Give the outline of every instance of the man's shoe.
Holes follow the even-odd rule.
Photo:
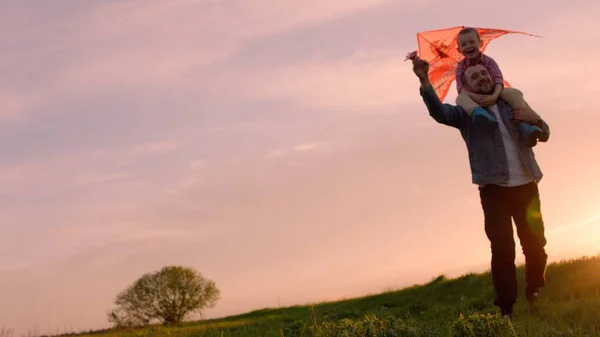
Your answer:
[[[539,309],[536,303],[540,296],[539,291],[535,290],[536,291],[526,291],[526,297],[528,304],[528,309],[530,313],[534,313],[538,312]]]
[[[534,304],[539,298],[539,292],[537,291],[533,291],[531,292],[527,292],[526,294],[526,298],[530,306]]]
[[[512,310],[505,309],[501,309],[501,315],[504,320],[507,321],[507,322],[512,320],[513,313]]]

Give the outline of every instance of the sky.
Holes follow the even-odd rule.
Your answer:
[[[476,186],[471,184],[466,148],[457,131],[431,120],[418,93],[419,84],[404,56],[416,48],[416,32],[465,25],[527,31],[543,38],[509,35],[493,41],[485,51],[500,64],[506,79],[524,92],[526,100],[552,126],[551,140],[535,147],[536,157],[545,175],[540,185],[550,261],[598,253],[600,249],[600,187],[597,127],[600,123],[596,99],[600,93],[600,46],[595,42],[600,31],[596,16],[600,3],[590,0],[558,1],[327,0],[323,1],[211,0],[57,0],[53,1],[5,0],[0,3],[0,257],[0,326],[48,333],[108,328],[106,317],[116,295],[143,274],[171,264],[192,267],[217,283],[223,297],[204,317],[221,317],[256,309],[333,300],[374,293],[423,282],[441,274],[452,276],[488,268],[490,256]],[[445,101],[454,103],[454,85]]]

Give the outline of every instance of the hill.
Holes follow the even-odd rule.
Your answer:
[[[489,273],[469,274],[451,280],[441,276],[424,285],[417,285],[397,291],[336,302],[276,309],[265,309],[241,315],[174,326],[90,333],[79,336],[110,337],[155,336],[192,337],[258,336],[262,337],[339,336],[391,337],[398,336],[600,336],[600,255],[549,264],[547,272],[547,286],[541,291],[541,299],[533,309],[527,308],[521,292],[512,323],[506,323],[500,318],[492,304],[494,293]],[[524,283],[523,266],[518,269],[521,290]]]

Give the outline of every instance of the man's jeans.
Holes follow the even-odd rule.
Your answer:
[[[540,199],[537,184],[530,183],[525,185],[514,187],[503,187],[496,185],[488,185],[480,187],[480,197],[485,219],[485,232],[491,243],[492,257],[491,261],[492,277],[496,293],[495,305],[499,307],[503,312],[512,313],[512,308],[516,301],[518,292],[515,262],[515,243],[513,233],[512,219],[514,219],[518,235],[526,261],[526,294],[531,294],[545,285],[545,272],[547,261],[547,255],[545,251],[546,240],[544,233],[544,225],[541,213]]]

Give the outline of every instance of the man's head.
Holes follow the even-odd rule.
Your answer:
[[[463,77],[462,79],[468,89],[474,93],[487,95],[493,93],[494,89],[494,82],[492,78],[487,69],[483,66],[479,64],[474,64],[476,65],[471,65],[466,68],[462,75]]]
[[[480,36],[476,29],[468,27],[462,29],[458,34],[457,40],[458,48],[459,52],[467,58],[471,60],[476,59],[480,54],[481,41]]]

